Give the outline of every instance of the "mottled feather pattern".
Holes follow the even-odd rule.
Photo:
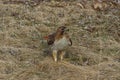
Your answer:
[[[55,39],[55,33],[52,34],[48,36],[48,40],[47,41],[48,45],[52,45],[54,43]]]

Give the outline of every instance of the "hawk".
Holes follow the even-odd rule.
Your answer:
[[[62,26],[61,27],[57,27],[59,28],[53,33],[49,35],[44,37],[47,41],[48,45],[51,45],[52,55],[55,62],[57,62],[57,58],[59,52],[60,54],[60,60],[62,61],[65,54],[65,50],[67,47],[72,45],[72,41],[69,36],[68,33],[69,29],[66,28],[68,27]]]

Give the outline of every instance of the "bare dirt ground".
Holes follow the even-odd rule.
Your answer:
[[[96,7],[93,0],[55,0],[0,0],[0,80],[120,80],[120,12],[119,1],[117,5],[112,2],[105,2],[100,5]],[[52,58],[49,52],[49,48],[46,43],[43,37],[57,29],[58,27],[63,25],[69,28],[71,37],[73,42],[73,46],[68,49],[64,59],[64,61],[55,63]]]

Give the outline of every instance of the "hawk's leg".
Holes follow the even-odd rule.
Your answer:
[[[57,50],[53,50],[53,53],[52,53],[54,61],[57,62]]]
[[[64,57],[65,53],[65,51],[61,51],[60,56],[60,60],[62,61]]]

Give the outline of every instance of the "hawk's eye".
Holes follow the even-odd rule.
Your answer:
[[[65,30],[66,28],[67,27],[62,27],[62,30]]]

